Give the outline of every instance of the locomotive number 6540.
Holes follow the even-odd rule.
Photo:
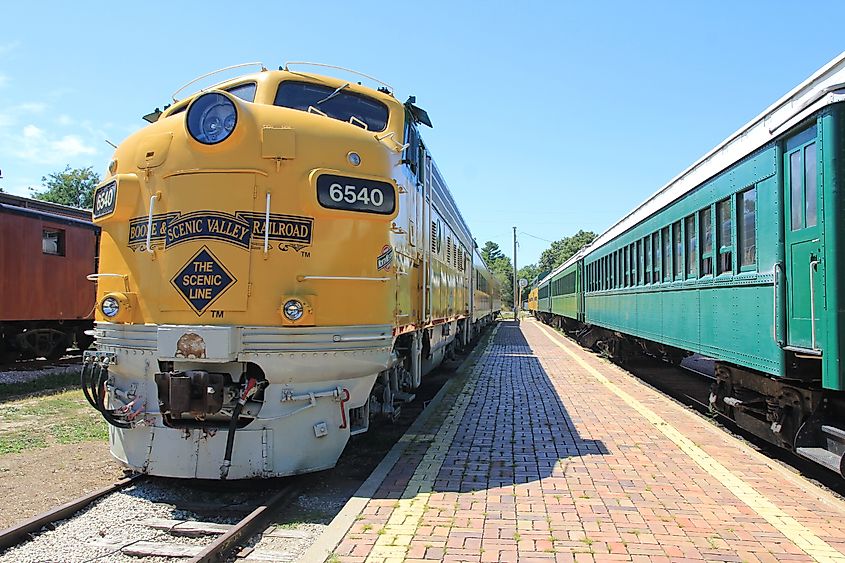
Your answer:
[[[390,183],[327,174],[323,174],[317,178],[317,194],[320,205],[327,208],[388,215],[393,213],[395,206],[395,192],[393,187]]]

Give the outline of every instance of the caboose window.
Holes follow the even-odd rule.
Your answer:
[[[334,88],[311,83],[295,81],[285,81],[279,84],[275,99],[274,105],[313,113],[317,113],[364,128],[370,131],[380,132],[386,129],[389,112],[387,106],[379,101],[357,93],[344,91],[344,87]]]
[[[65,231],[60,229],[49,229],[45,228],[42,232],[42,250],[44,254],[60,256],[65,256]]]
[[[740,269],[753,269],[756,263],[756,189],[752,188],[737,195],[737,216],[738,256]]]

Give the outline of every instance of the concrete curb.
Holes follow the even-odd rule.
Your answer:
[[[338,513],[320,537],[313,543],[299,560],[299,563],[324,563],[355,522],[357,517],[372,498],[384,480],[412,441],[406,437],[417,434],[451,390],[459,384],[462,390],[468,379],[470,368],[489,347],[499,327],[498,323],[484,342],[479,344],[463,362],[456,371],[456,376],[448,380],[406,432],[394,445],[366,480]]]

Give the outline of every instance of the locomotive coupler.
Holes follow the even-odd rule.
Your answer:
[[[191,370],[176,372],[156,373],[155,377],[158,393],[161,412],[168,415],[173,419],[180,419],[184,417],[198,419],[220,412],[225,403],[224,393],[226,386],[226,378],[224,374],[212,373],[202,370]]]

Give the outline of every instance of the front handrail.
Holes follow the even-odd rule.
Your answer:
[[[369,75],[350,69],[344,67],[326,64],[303,61],[292,61],[286,63],[283,68],[283,70],[290,72],[290,65],[306,65],[334,69],[343,71],[363,77],[373,81],[388,89],[392,95],[396,90],[389,84]]]
[[[263,63],[259,62],[251,62],[249,63],[243,63],[226,67],[209,72],[194,79],[185,84],[174,92],[171,96],[174,102],[178,102],[176,95],[189,86],[203,79],[216,74],[230,70],[250,66],[259,66],[262,72],[267,70]]]
[[[265,218],[264,231],[265,229],[264,238],[264,255],[266,259],[268,255],[269,245],[270,212],[271,200],[271,192],[267,191],[266,194],[266,203]]]
[[[155,200],[159,198],[162,193],[158,192],[150,197],[149,212],[148,217],[146,239],[146,247],[145,251],[148,253],[155,253],[151,247],[151,239]]]
[[[124,282],[125,291],[129,293],[129,287],[128,280],[129,276],[124,274],[110,273],[94,273],[86,276],[86,279],[90,281],[98,282],[99,278],[104,277],[113,277],[122,278]]]

